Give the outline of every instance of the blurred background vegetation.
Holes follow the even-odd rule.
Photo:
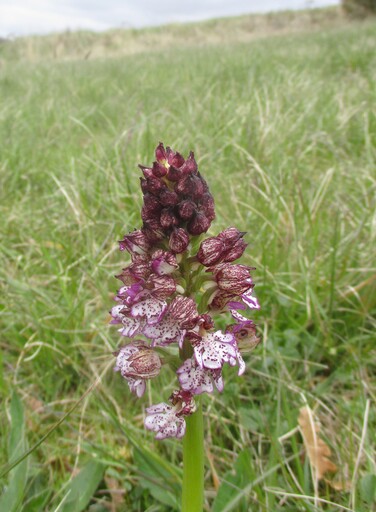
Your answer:
[[[112,372],[113,352],[120,342],[115,329],[108,326],[108,312],[118,283],[113,277],[128,262],[115,241],[140,224],[139,163],[149,164],[159,140],[186,154],[192,149],[216,200],[217,218],[210,231],[213,235],[231,224],[248,233],[249,249],[242,262],[257,267],[254,278],[262,310],[254,315],[263,343],[247,360],[248,370],[241,379],[231,367],[225,370],[225,392],[205,398],[206,458],[206,508],[215,511],[375,511],[375,333],[376,281],[375,277],[376,19],[353,19],[337,8],[234,18],[138,30],[115,30],[99,34],[80,32],[21,38],[0,43],[0,280],[1,292],[0,385],[1,409],[0,464],[3,469],[52,429],[52,434],[2,480],[0,506],[1,511],[178,511],[181,479],[181,443],[171,440],[157,444],[143,426],[144,408],[163,400],[175,386],[175,375],[167,372],[151,383],[142,401],[130,395],[126,382]],[[299,409],[308,403],[322,423],[321,434],[331,449],[338,473],[315,483],[298,426]],[[89,391],[67,417],[63,417]]]

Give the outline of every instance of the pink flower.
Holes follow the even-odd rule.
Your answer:
[[[146,428],[156,433],[155,439],[161,440],[170,437],[182,438],[185,435],[186,425],[184,417],[177,416],[176,412],[176,408],[165,403],[161,403],[147,408],[146,411],[148,414],[145,419],[144,424]]]
[[[178,390],[173,393],[170,398],[171,406],[165,403],[161,403],[150,407],[146,409],[147,415],[144,422],[145,426],[150,430],[156,432],[155,439],[164,439],[168,437],[175,437],[180,438],[184,436],[186,427],[184,416],[190,415],[194,413],[196,409],[196,405],[192,394],[183,390]]]
[[[189,391],[193,394],[209,393],[213,392],[213,382],[218,390],[221,392],[224,386],[221,373],[221,369],[215,369],[213,370],[200,368],[194,358],[191,358],[184,361],[183,365],[177,370],[178,379],[183,390]]]
[[[153,340],[151,345],[155,346],[159,345],[162,346],[167,345],[175,341],[181,348],[187,328],[193,328],[198,320],[198,313],[196,305],[191,298],[180,296],[176,296],[170,304],[163,318],[158,322],[152,325],[145,325],[143,332],[144,335]]]
[[[198,366],[202,369],[207,369],[211,370],[216,369],[221,369],[224,363],[228,363],[232,366],[236,365],[237,359],[236,343],[235,338],[231,333],[222,333],[220,330],[215,332],[208,332],[198,340],[192,342],[194,353]]]

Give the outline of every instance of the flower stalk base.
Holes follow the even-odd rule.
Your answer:
[[[202,512],[204,499],[204,446],[202,406],[200,402],[195,413],[186,418],[186,432],[183,441],[183,481],[182,504],[182,512]]]

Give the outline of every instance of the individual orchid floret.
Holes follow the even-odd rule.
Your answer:
[[[126,285],[131,285],[136,283],[141,280],[145,280],[149,277],[150,273],[150,258],[148,255],[144,255],[134,254],[132,257],[132,262],[129,266],[124,268],[121,273],[115,276],[116,278],[120,280]]]
[[[178,254],[184,252],[188,246],[190,241],[189,236],[185,229],[181,228],[176,228],[178,229],[174,229],[170,236],[169,241],[169,247],[171,251]]]
[[[197,260],[202,264],[209,267],[224,262],[231,262],[239,258],[243,253],[247,245],[243,238],[245,233],[240,231],[233,227],[232,227],[225,230],[217,236],[208,238],[201,243],[197,256]]]
[[[152,346],[164,346],[176,342],[181,348],[186,332],[186,330],[195,326],[198,320],[198,315],[197,306],[191,298],[181,296],[177,295],[169,305],[165,315],[159,322],[152,325],[148,324],[144,326],[143,333],[144,335],[152,340]]]
[[[196,395],[204,393],[209,393],[213,392],[213,381],[218,391],[222,392],[224,386],[221,371],[221,369],[204,369],[199,366],[194,358],[190,358],[185,360],[182,366],[177,371],[178,378],[182,389],[190,392]]]
[[[146,408],[147,415],[144,422],[146,428],[156,433],[155,438],[159,440],[171,437],[181,438],[185,435],[186,425],[184,417],[177,416],[176,412],[176,408],[165,403],[162,403]]]
[[[232,366],[235,366],[237,362],[237,352],[236,341],[234,335],[230,333],[222,333],[220,330],[215,332],[207,332],[197,340],[192,341],[195,358],[199,367],[203,369],[207,369],[211,370],[216,369],[221,369],[224,363],[228,363]]]
[[[144,321],[141,319],[134,318],[130,316],[130,313],[128,308],[122,304],[113,307],[110,313],[112,317],[111,324],[120,324],[123,326],[119,329],[120,335],[128,337],[132,337],[139,333],[144,325]]]
[[[253,284],[249,271],[253,269],[244,265],[227,263],[223,263],[216,266],[211,269],[215,280],[219,289],[225,291],[233,293],[233,296],[237,296],[242,294],[252,288]]]
[[[122,347],[115,353],[116,357],[116,365],[114,368],[115,371],[120,371],[121,375],[126,379],[131,390],[134,393],[139,397],[143,396],[145,389],[145,380],[155,377],[159,374],[161,367],[161,362],[160,358],[156,352],[140,340],[136,340],[131,343]]]
[[[179,266],[177,262],[176,257],[173,253],[161,250],[158,250],[153,253],[152,258],[151,268],[153,272],[160,276],[170,274],[177,270]]]
[[[173,393],[170,398],[171,405],[163,403],[146,408],[147,415],[144,422],[146,428],[156,433],[155,438],[160,440],[171,437],[175,437],[180,438],[184,436],[186,428],[186,423],[184,417],[192,414],[196,411],[196,406],[192,394],[183,390],[180,390]]]
[[[241,353],[245,353],[250,352],[260,343],[260,339],[256,333],[256,326],[253,321],[246,318],[241,315],[237,312],[232,312],[238,314],[233,316],[238,320],[238,323],[232,324],[226,327],[226,332],[232,333],[236,340],[238,348]]]
[[[134,304],[131,309],[131,314],[132,318],[139,319],[145,319],[147,324],[155,324],[159,322],[162,318],[167,307],[166,301],[157,299],[149,294],[145,294],[144,298],[143,298]]]
[[[136,230],[131,233],[125,236],[123,240],[119,241],[119,247],[121,251],[126,250],[131,254],[144,254],[148,252],[150,248],[150,243],[145,235],[142,230]]]

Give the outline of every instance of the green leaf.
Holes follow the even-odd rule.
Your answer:
[[[370,506],[376,498],[376,474],[366,474],[361,480],[360,484],[360,488],[361,498]]]
[[[213,504],[212,512],[222,512],[225,508],[233,499],[252,479],[251,456],[249,450],[243,450],[239,455],[235,463],[233,471],[226,473]],[[247,507],[244,501],[240,503],[236,503],[236,507],[237,512],[248,511]]]
[[[11,428],[9,437],[8,452],[10,461],[17,459],[27,448],[27,443],[25,435],[24,412],[22,402],[17,394],[13,393],[10,406]],[[23,500],[27,480],[28,468],[28,461],[25,460],[12,470],[9,475],[9,483],[5,490],[0,498],[0,510],[10,512],[17,511]]]
[[[105,469],[104,464],[95,460],[91,460],[85,465],[77,475],[73,478],[69,484],[63,500],[58,508],[59,512],[81,512],[86,508],[90,501],[103,477]]]

